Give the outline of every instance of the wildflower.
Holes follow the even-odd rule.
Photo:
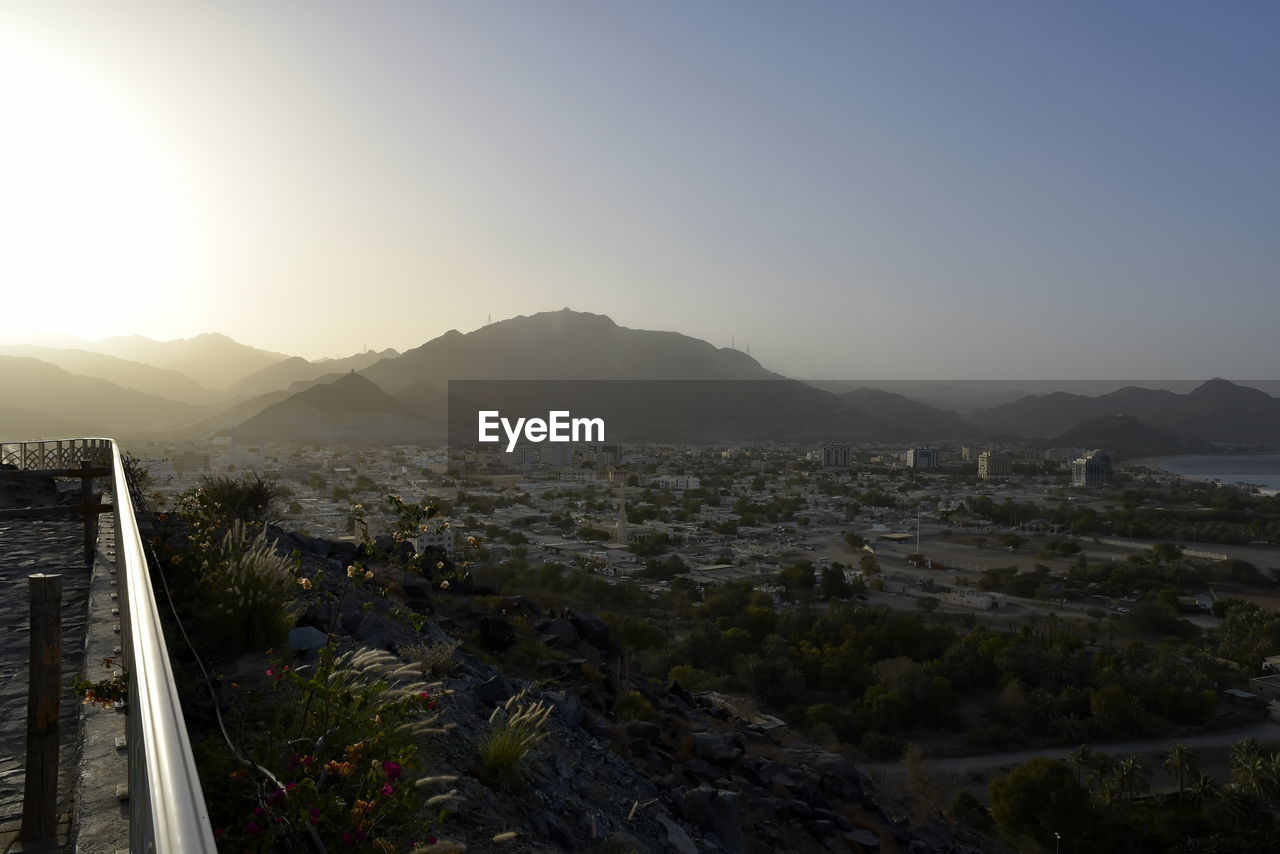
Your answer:
[[[314,825],[318,824],[321,816],[321,812],[319,808],[312,806],[308,809],[310,823]]]
[[[261,835],[262,831],[256,821],[250,820],[244,826],[244,832],[251,836]]]
[[[443,561],[438,561],[436,565],[437,570],[438,569],[443,569],[445,565]]]
[[[467,541],[468,545],[472,546],[476,546],[478,543],[474,536],[468,536]]]
[[[440,585],[441,590],[442,589],[448,589],[450,585],[448,580],[443,580]]]
[[[268,667],[265,671],[265,675],[269,677],[273,676],[274,674],[273,669],[269,668]]]
[[[382,787],[381,792],[384,796],[389,796],[393,793],[394,789],[389,782]]]
[[[311,590],[313,586],[312,581],[308,578],[304,577],[297,580],[297,584],[304,590]]]
[[[356,576],[357,570],[354,565],[349,565],[346,569],[347,574],[349,578],[353,578]]]
[[[399,763],[392,761],[386,761],[381,764],[388,782],[394,782],[399,779],[402,773],[402,767]]]
[[[429,528],[429,527],[426,523],[422,523],[419,527],[421,532],[427,532]]]
[[[450,522],[446,521],[441,524],[442,529],[448,529],[450,526]]]
[[[373,578],[373,574],[371,570],[366,570],[363,577],[367,580]]]

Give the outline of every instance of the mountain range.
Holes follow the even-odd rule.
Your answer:
[[[618,439],[665,441],[783,440],[813,442],[988,440],[1023,438],[1063,447],[1110,447],[1122,456],[1205,450],[1210,442],[1257,445],[1280,442],[1280,400],[1261,390],[1216,378],[1182,391],[1131,385],[1092,395],[1060,391],[1019,395],[1017,383],[806,383],[771,372],[748,354],[677,333],[625,328],[605,316],[565,310],[501,320],[466,334],[453,330],[405,352],[371,350],[341,359],[311,361],[245,346],[217,333],[163,343],[135,336],[63,347],[0,346],[0,438],[22,438],[92,432],[124,437],[168,435],[197,438],[232,427],[244,440],[372,443],[434,441],[446,432],[449,381],[474,381],[454,388],[455,396],[497,389],[511,406],[536,406],[550,387],[579,411],[608,416],[624,428]]]

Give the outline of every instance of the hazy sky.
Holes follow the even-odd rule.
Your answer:
[[[34,327],[93,338],[132,332],[165,339],[218,330],[255,346],[312,357],[390,346],[405,350],[448,330],[564,306],[609,315],[624,326],[676,330],[726,346],[734,339],[770,368],[805,377],[950,378],[1277,377],[1280,338],[1280,4],[1272,2],[658,2],[387,2],[63,3],[43,1],[0,5],[0,335],[13,340]]]

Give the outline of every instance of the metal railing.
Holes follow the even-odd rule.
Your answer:
[[[130,852],[162,854],[213,854],[217,850],[178,695],[119,447],[110,439],[93,438],[0,443],[0,462],[29,470],[73,468],[84,458],[109,465],[112,470],[118,593],[121,614],[122,654],[130,677],[127,734],[129,774]]]
[[[17,442],[0,442],[0,465],[11,465],[23,470],[69,469],[79,466],[83,459],[108,466],[112,458],[114,442],[108,439],[63,439]]]

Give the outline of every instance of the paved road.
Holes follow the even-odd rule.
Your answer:
[[[1111,743],[1090,744],[1090,748],[1096,752],[1118,755],[1164,753],[1175,743],[1181,742],[1196,750],[1229,746],[1242,739],[1251,736],[1264,743],[1280,741],[1280,723],[1268,721],[1248,726],[1191,736]],[[926,759],[923,764],[926,770],[937,776],[964,775],[974,772],[992,771],[1023,763],[1038,757],[1065,759],[1073,748],[1046,748],[1003,753],[940,759]],[[902,763],[861,763],[858,768],[876,779],[900,777],[906,773]]]

